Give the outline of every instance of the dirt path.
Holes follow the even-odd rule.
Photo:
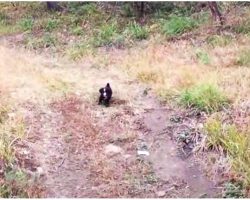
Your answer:
[[[83,65],[79,64],[61,65],[46,64],[46,66],[40,67],[34,64],[43,58],[30,63],[28,71],[26,63],[18,65],[14,62],[7,72],[13,80],[12,91],[12,97],[18,104],[24,114],[28,135],[26,142],[27,152],[31,152],[32,156],[27,156],[27,166],[32,162],[36,163],[28,170],[40,172],[40,181],[45,187],[44,197],[136,197],[140,198],[155,197],[199,197],[204,196],[213,197],[218,190],[212,188],[214,184],[205,177],[193,156],[186,158],[180,152],[173,136],[181,130],[185,130],[186,124],[191,123],[189,118],[177,123],[171,121],[172,116],[179,114],[179,110],[161,105],[151,91],[145,96],[146,87],[125,74],[114,66],[109,66],[113,69],[108,71],[104,68],[100,68],[95,64]],[[111,83],[114,93],[113,100],[109,108],[97,106],[98,88],[108,81]],[[146,147],[149,155],[138,155],[138,151]],[[6,55],[9,55],[9,61],[17,54],[6,51]],[[21,80],[24,84],[19,84],[20,77],[16,66],[22,74]]]
[[[204,174],[201,170],[199,165],[195,161],[192,156],[185,158],[185,152],[181,152],[178,148],[176,143],[172,139],[172,133],[170,132],[174,130],[174,128],[170,126],[171,122],[171,118],[178,112],[176,110],[166,107],[160,105],[155,98],[150,97],[144,99],[146,104],[151,106],[152,108],[147,111],[144,116],[143,120],[148,131],[148,133],[144,136],[144,140],[151,145],[149,149],[150,153],[149,159],[153,165],[154,170],[157,176],[165,181],[169,181],[173,183],[184,184],[185,188],[180,195],[175,197],[190,197],[194,198],[201,197],[214,197],[217,195],[218,191],[215,186],[215,183],[211,182]]]
[[[32,146],[35,150],[35,154],[40,163],[40,167],[44,170],[45,175],[42,180],[46,188],[46,197],[160,197],[214,197],[217,192],[212,182],[207,179],[194,161],[192,157],[185,159],[182,158],[175,143],[168,134],[167,125],[175,111],[160,105],[153,97],[141,95],[128,105],[124,105],[114,104],[113,107],[118,109],[109,114],[109,108],[103,108],[99,106],[93,105],[86,107],[81,99],[75,96],[52,103],[46,107],[42,107],[36,110],[35,115],[31,116],[29,123],[33,124],[30,130],[30,139],[32,139],[32,135],[36,137]],[[112,144],[123,149],[116,155],[109,156],[104,154],[105,146]],[[144,143],[148,148],[149,156],[138,156],[136,152]],[[127,183],[128,179],[123,176],[129,172],[137,177]],[[143,102],[138,112],[133,111],[133,104],[138,106],[139,102]],[[149,173],[156,181],[149,182],[149,177],[144,180]],[[133,132],[137,133],[134,135],[121,135],[125,132]],[[85,115],[94,116],[95,120],[91,120]],[[146,175],[141,171],[147,165]],[[147,164],[142,164],[137,162],[138,158]],[[139,188],[134,182],[136,180],[141,184]],[[125,188],[119,185],[120,180],[124,184]],[[99,127],[95,126],[95,122],[99,123]],[[116,166],[119,162],[122,166]],[[115,173],[118,178],[114,178]],[[116,187],[117,192],[113,191]],[[128,126],[124,126],[127,122]]]

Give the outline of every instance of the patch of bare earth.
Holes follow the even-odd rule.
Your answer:
[[[217,191],[213,182],[209,181],[192,157],[184,158],[178,149],[175,142],[171,140],[169,128],[170,119],[176,111],[162,106],[152,96],[146,96],[142,94],[128,104],[124,101],[114,99],[109,109],[83,101],[79,96],[71,95],[43,106],[36,106],[26,105],[27,124],[29,125],[29,134],[30,148],[34,150],[35,157],[43,171],[41,180],[46,188],[46,197],[169,197],[214,197]],[[137,155],[137,151],[145,146],[150,156]],[[140,109],[136,110],[132,107],[140,102]],[[112,107],[118,108],[111,112]]]

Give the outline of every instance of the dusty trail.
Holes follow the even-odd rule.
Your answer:
[[[53,197],[57,198],[62,197],[77,197],[79,193],[84,194],[84,189],[87,184],[87,174],[85,170],[84,170],[86,162],[84,152],[77,152],[75,148],[76,142],[73,141],[67,142],[67,137],[70,137],[70,133],[62,130],[63,124],[63,118],[62,114],[53,110],[49,108],[44,107],[37,111],[36,116],[30,116],[34,123],[28,122],[31,124],[30,133],[30,140],[34,134],[40,138],[36,138],[34,143],[30,145],[32,149],[34,149],[37,160],[39,160],[41,168],[42,168],[46,176],[42,178],[46,187],[46,197]]]
[[[156,175],[165,181],[184,183],[185,187],[184,191],[184,196],[187,197],[197,198],[198,197],[216,197],[218,191],[215,186],[215,183],[208,180],[208,179],[201,170],[199,165],[195,161],[192,156],[185,158],[181,155],[179,155],[183,153],[178,150],[177,145],[171,138],[171,133],[172,129],[169,129],[169,125],[171,122],[171,117],[176,114],[176,110],[163,106],[159,104],[156,99],[151,97],[152,98],[144,98],[146,104],[152,106],[152,109],[150,109],[144,114],[143,119],[145,125],[148,131],[144,138],[147,143],[151,144],[150,149],[150,154],[149,159],[153,165]]]
[[[67,98],[40,108],[32,118],[35,123],[29,122],[29,124],[33,124],[30,132],[36,135],[37,138],[32,146],[36,153],[35,154],[45,174],[42,180],[46,188],[46,197],[131,197],[135,196],[140,197],[157,197],[160,190],[165,192],[160,197],[211,197],[215,196],[216,190],[213,183],[207,179],[192,158],[184,159],[180,156],[176,144],[172,141],[167,129],[167,125],[172,115],[176,111],[160,105],[152,95],[144,96],[142,92],[131,99],[129,104],[125,101],[120,104],[116,104],[117,101],[114,96],[113,105],[109,108],[104,108],[91,103],[87,110],[80,107],[86,107],[86,102],[81,102],[81,97]],[[154,175],[158,182],[146,185],[146,192],[142,189],[137,189],[137,193],[129,192],[134,190],[128,188],[127,196],[124,187],[119,194],[108,194],[108,188],[110,183],[102,183],[102,179],[94,179],[98,172],[95,168],[100,166],[93,164],[96,162],[103,162],[109,170],[116,170],[113,165],[107,166],[111,162],[123,163],[129,170],[133,168],[131,164],[137,160],[136,149],[142,143],[146,143],[150,156],[141,158],[152,165]],[[105,146],[113,143],[111,139],[117,137],[117,133],[122,133],[127,131],[136,133],[136,138],[123,142],[122,146],[123,150],[120,155],[124,156],[129,155],[128,159],[119,160],[118,156],[111,157],[107,157],[104,152]],[[119,175],[121,180],[124,180],[125,171],[120,170]],[[113,180],[114,187],[118,187],[119,181]],[[138,164],[136,173],[140,174],[140,166]],[[97,133],[94,122],[99,124]],[[95,120],[90,120],[89,116],[94,116]],[[135,125],[139,121],[141,126],[137,127]],[[104,188],[102,192],[97,193],[100,188]],[[155,188],[153,192],[148,189],[151,187]],[[137,91],[144,91],[140,87]],[[102,185],[96,187],[97,182]]]
[[[185,159],[180,156],[176,143],[171,138],[173,130],[179,124],[169,126],[171,116],[178,113],[178,111],[161,105],[151,91],[145,96],[144,92],[146,87],[134,80],[114,66],[110,66],[112,70],[107,71],[103,68],[99,68],[94,64],[79,65],[73,64],[67,66],[50,68],[54,63],[41,67],[35,66],[36,60],[27,69],[26,64],[10,65],[8,73],[17,82],[13,82],[13,97],[19,104],[23,111],[28,132],[27,144],[33,154],[29,162],[36,160],[36,170],[42,169],[40,182],[44,185],[46,191],[44,197],[142,197],[200,197],[205,195],[212,198],[217,191],[213,188],[213,183],[207,179],[194,161],[192,157]],[[108,109],[97,105],[98,88],[108,81],[109,81],[114,92],[113,101]],[[144,143],[148,148],[149,156],[138,156],[137,151]],[[117,152],[112,152],[111,156],[106,151],[110,145],[115,146]],[[16,68],[17,65],[22,73],[21,81],[25,84],[20,85],[19,74]],[[6,51],[10,60],[16,55]]]

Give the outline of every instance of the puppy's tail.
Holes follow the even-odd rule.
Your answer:
[[[110,84],[108,82],[106,86],[109,87],[110,87]]]

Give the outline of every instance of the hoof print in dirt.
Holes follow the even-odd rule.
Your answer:
[[[109,106],[111,97],[112,97],[112,90],[109,83],[106,83],[108,84],[104,87],[99,89],[100,96],[99,99],[99,103],[98,103],[99,105],[102,104],[106,106],[107,107]]]

